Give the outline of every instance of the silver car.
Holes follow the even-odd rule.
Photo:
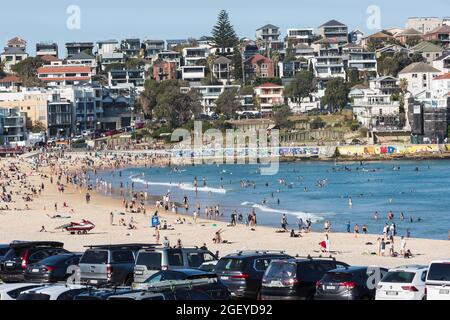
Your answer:
[[[194,247],[192,248],[158,248],[144,249],[139,251],[134,269],[134,283],[140,283],[145,282],[149,277],[161,270],[192,268],[199,268],[206,262],[217,261],[218,257],[206,249]]]

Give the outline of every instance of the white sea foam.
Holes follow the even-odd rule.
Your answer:
[[[178,188],[182,190],[191,191],[195,191],[196,189],[193,184],[187,183],[177,183],[159,182],[155,182],[147,181],[143,179],[139,178],[133,178],[132,176],[131,181],[145,185],[165,186],[173,188]],[[209,187],[205,186],[207,187],[197,187],[198,192],[208,192],[222,194],[227,194],[227,189]]]
[[[311,219],[312,222],[317,222],[322,220],[324,219],[320,217],[315,214],[311,213],[308,213],[300,211],[294,211],[278,209],[274,209],[264,205],[257,204],[253,204],[250,202],[244,202],[241,204],[245,206],[250,205],[254,208],[259,210],[263,212],[270,213],[284,214],[294,216],[298,218],[307,219]]]

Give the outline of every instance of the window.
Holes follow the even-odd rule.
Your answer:
[[[42,260],[48,256],[49,256],[48,252],[41,250],[31,255],[29,259],[30,262],[36,262]]]
[[[115,262],[133,262],[134,260],[134,256],[131,250],[121,250],[119,251],[114,251],[112,255],[114,263]]]
[[[94,264],[106,264],[108,261],[108,251],[102,250],[96,251],[98,250],[87,250],[82,257],[80,261],[80,263]]]
[[[143,265],[147,267],[147,269],[152,270],[159,270],[161,267],[162,254],[158,252],[141,252],[138,256],[137,260],[136,265]]]
[[[412,78],[417,78],[419,76],[416,74],[412,74]]]
[[[245,264],[243,260],[239,259],[232,259],[224,258],[219,261],[215,269],[217,270],[226,271],[240,271],[244,270],[244,268]]]
[[[265,271],[269,266],[272,260],[271,258],[267,258],[265,259],[256,259],[254,263],[254,269],[257,271]]]
[[[394,271],[392,272],[388,272],[385,276],[381,281],[383,282],[392,283],[411,283],[415,277],[415,273],[414,272]]]
[[[175,249],[173,250],[168,250],[167,255],[168,253],[168,260],[169,266],[183,266],[183,258],[181,250]]]

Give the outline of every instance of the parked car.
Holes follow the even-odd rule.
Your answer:
[[[47,283],[54,283],[60,281],[64,281],[73,273],[68,273],[68,268],[74,265],[78,265],[79,261],[81,257],[81,254],[73,254],[70,253],[66,254],[62,254],[49,257],[42,260],[35,264],[32,264],[28,266],[25,272],[24,277],[26,281],[34,282]]]
[[[41,284],[25,283],[15,283],[13,284],[4,284],[0,285],[0,301],[7,300],[16,300],[19,295],[24,291],[43,286]]]
[[[75,297],[74,300],[91,300],[95,301],[106,300],[111,296],[123,295],[137,292],[141,292],[142,291],[131,289],[133,288],[127,287],[115,287],[113,288],[103,288],[99,289],[91,288],[87,291],[80,294]]]
[[[207,293],[199,289],[187,289],[184,288],[180,289],[168,289],[160,291],[143,291],[120,295],[111,296],[106,300],[115,301],[141,301],[160,300],[158,301],[167,300],[173,300],[190,301],[188,300],[206,301],[213,300]]]
[[[267,269],[262,280],[261,299],[264,300],[313,300],[316,289],[316,283],[323,277],[326,272],[336,269],[343,269],[350,266],[345,263],[337,261],[333,258],[325,258],[321,257],[313,258],[309,257],[273,261]]]
[[[425,285],[426,275],[427,277],[428,266],[424,265],[410,265],[408,266],[403,266],[391,269],[388,272],[381,280],[378,284],[376,292],[375,300],[423,300],[426,298]]]
[[[437,261],[432,261],[430,264],[426,279],[426,284],[427,300],[450,300],[450,260],[441,260]]]
[[[4,257],[9,250],[10,248],[10,246],[6,244],[0,244],[0,263],[4,258]]]
[[[350,266],[352,267],[330,270],[316,284],[315,300],[373,300],[375,296],[377,282],[371,281],[370,277],[375,275],[376,272],[379,272],[379,280],[386,274],[388,270],[383,268],[378,268],[378,271],[370,267]]]
[[[239,298],[256,299],[259,297],[261,289],[261,282],[265,271],[273,260],[288,259],[293,258],[281,251],[274,252],[268,251],[241,251],[221,258],[214,269],[213,272],[217,274],[222,282],[227,286],[230,291],[233,298]]]
[[[195,269],[180,269],[176,270],[167,270],[158,272],[152,276],[144,283],[137,283],[133,284],[133,289],[150,290],[166,285],[172,285],[185,282],[190,283],[195,283],[195,288],[203,291],[209,295],[212,299],[219,300],[228,300],[230,296],[230,293],[227,287],[221,282],[216,274]]]
[[[80,279],[82,283],[87,283],[95,285],[107,284],[120,285],[131,285],[133,282],[133,272],[138,251],[146,245],[142,244],[128,244],[124,245],[116,245],[90,246],[82,256],[79,263],[80,273]]]
[[[155,247],[151,248],[146,248],[139,251],[134,269],[134,282],[144,282],[151,276],[161,270],[167,270],[189,268],[199,268],[204,263],[210,261],[216,261],[218,260],[217,256],[212,253],[208,250],[201,249],[197,247],[189,248],[160,248]]]
[[[210,260],[212,261],[207,261],[201,264],[199,268],[198,269],[209,272],[213,272],[213,271],[216,266],[218,262],[218,260]]]
[[[55,284],[52,284],[24,291],[19,295],[17,299],[18,301],[27,300],[35,301],[54,300],[73,300],[75,296],[80,294],[89,290],[89,288],[85,286],[79,285]]]
[[[6,282],[17,282],[24,281],[24,273],[28,266],[28,265],[36,263],[48,257],[55,255],[68,253],[70,252],[63,248],[63,243],[59,242],[14,242],[10,244],[10,248],[4,257],[2,262],[0,262],[0,279]]]

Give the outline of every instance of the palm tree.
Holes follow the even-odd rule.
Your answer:
[[[408,83],[407,79],[403,78],[401,78],[399,84],[400,89],[404,95],[404,92],[405,94],[408,88]]]

